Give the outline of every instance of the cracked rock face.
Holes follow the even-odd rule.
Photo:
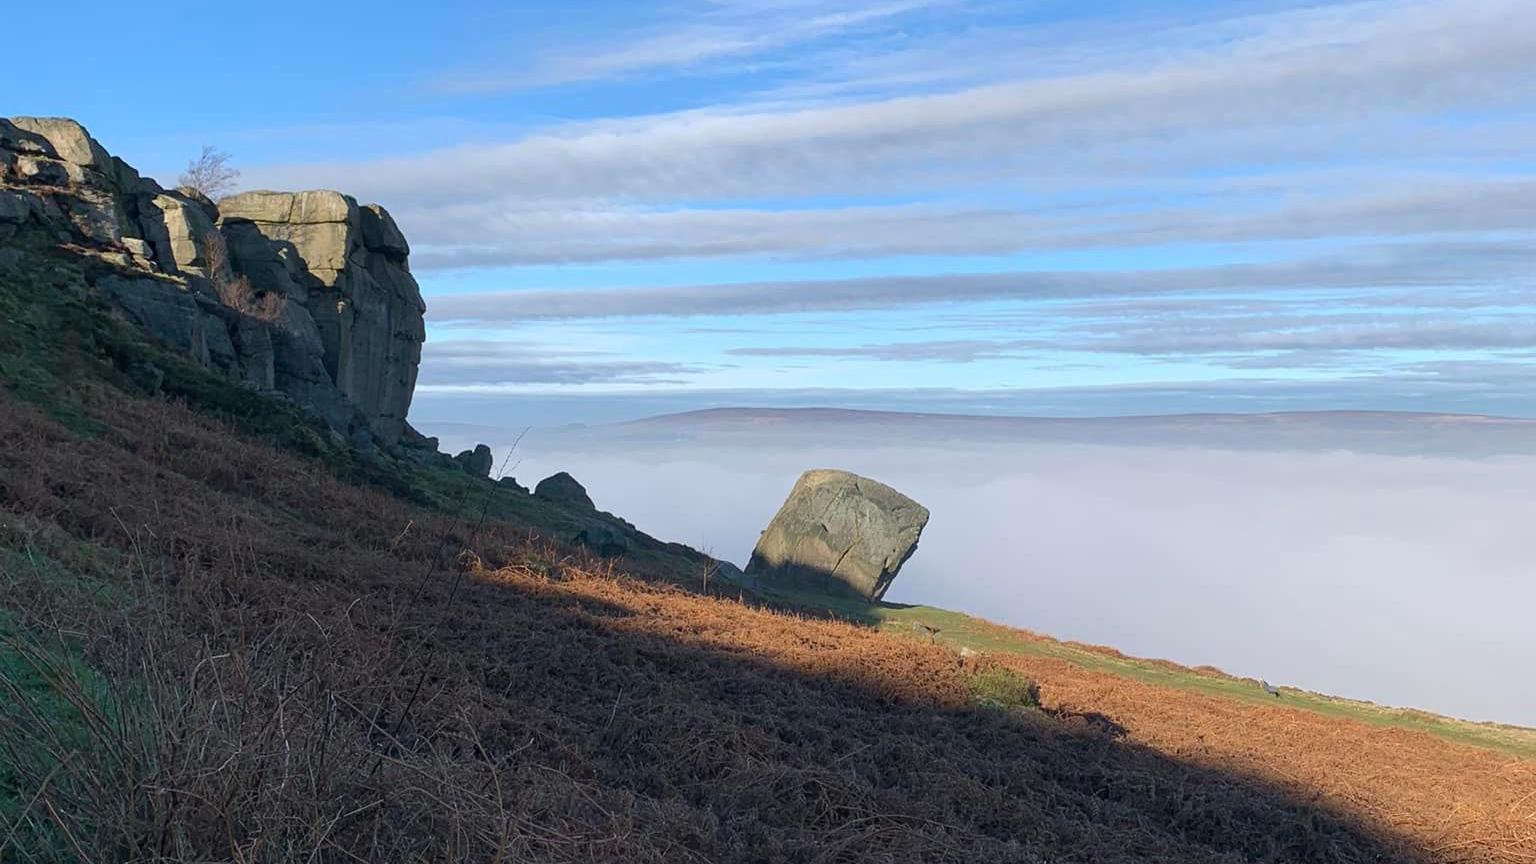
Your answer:
[[[835,470],[812,470],[804,473],[757,543],[746,571],[767,586],[853,594],[873,602],[881,599],[915,548],[930,515],[926,508],[885,484],[847,472]]]
[[[388,212],[376,205],[359,206],[353,198],[333,191],[279,192],[256,191],[227,197],[218,202],[221,227],[230,239],[231,256],[259,287],[271,286],[304,304],[317,330],[327,373],[341,393],[368,417],[374,435],[390,443],[400,438],[413,393],[424,337],[424,301],[407,265],[408,245]]]
[[[194,190],[167,190],[106,151],[79,123],[66,118],[0,117],[0,245],[25,235],[29,242],[62,244],[122,269],[119,278],[95,287],[129,318],[205,366],[256,390],[283,392],[343,435],[365,432],[380,445],[394,445],[404,435],[424,337],[424,302],[408,266],[409,244],[387,211],[333,191],[248,192],[214,203]],[[271,318],[259,319],[219,296],[218,286],[231,284],[239,276],[263,296],[275,295],[285,301]],[[229,254],[217,273],[211,271],[210,248],[221,239]]]

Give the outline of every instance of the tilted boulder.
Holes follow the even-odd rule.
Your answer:
[[[915,548],[929,517],[929,510],[891,487],[865,477],[839,470],[812,470],[804,473],[757,543],[745,573],[765,585],[826,592],[852,593],[870,601],[880,601]]]

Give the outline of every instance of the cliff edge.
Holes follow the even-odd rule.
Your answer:
[[[195,362],[251,389],[290,399],[363,451],[420,442],[406,424],[424,340],[424,302],[408,265],[409,245],[387,210],[334,191],[244,192],[214,203],[190,189],[168,190],[107,151],[77,121],[61,118],[15,117],[0,120],[0,244],[12,259],[51,247],[98,259],[107,266],[93,273],[92,288],[120,314],[190,356]]]

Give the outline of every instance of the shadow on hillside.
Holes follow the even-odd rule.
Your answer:
[[[840,621],[878,627],[882,622],[882,610],[900,611],[920,608],[920,604],[908,604],[882,600],[873,602],[849,590],[839,590],[841,582],[829,573],[822,573],[818,576],[791,580],[747,576],[740,582],[727,577],[718,580],[706,591],[700,591],[697,584],[678,583],[689,590],[724,599],[738,599],[755,607],[790,612],[811,618]],[[810,569],[801,567],[802,574]]]
[[[407,535],[415,512],[379,493],[333,482],[313,464],[284,457],[174,406],[101,391],[88,404],[109,432],[81,436],[0,394],[0,428],[9,444],[0,455],[0,504],[8,521],[21,516],[53,528],[62,546],[109,544],[139,565],[116,576],[147,584],[162,565],[169,617],[155,622],[213,664],[243,663],[268,677],[229,697],[210,673],[197,681],[222,719],[231,698],[265,730],[179,775],[197,782],[249,782],[251,798],[224,798],[216,820],[186,821],[210,852],[192,860],[233,860],[237,834],[310,812],[275,793],[249,766],[283,765],[289,752],[268,735],[303,716],[316,751],[362,736],[355,717],[395,717],[409,703],[413,744],[450,750],[451,768],[501,796],[504,772],[515,771],[517,808],[494,814],[548,854],[518,854],[520,860],[830,862],[1376,862],[1437,860],[1387,827],[1326,806],[1261,774],[1170,757],[1086,724],[934,701],[949,676],[942,650],[743,610],[733,605],[596,578],[469,580],[448,604],[456,580],[440,572],[420,598],[414,589],[443,544],[426,527]],[[420,775],[345,771],[333,761],[311,775],[338,806],[324,816],[356,850],[375,850],[361,820],[410,819],[372,802],[415,794],[422,807],[445,811]],[[131,620],[97,631],[101,652],[132,658],[147,621]],[[444,843],[449,811],[411,838]],[[474,726],[472,751],[454,750],[466,721]],[[274,693],[277,710],[266,723],[256,710]],[[336,693],[356,701],[357,715],[337,709]],[[490,860],[423,853],[413,860]],[[230,801],[269,808],[242,813]]]
[[[901,669],[902,652],[889,646],[775,663],[729,644],[689,644],[721,622],[683,618],[674,636],[649,631],[658,620],[643,609],[580,595],[557,582],[514,586],[481,582],[461,595],[446,649],[483,676],[479,693],[517,692],[491,711],[504,719],[485,738],[492,754],[522,748],[520,759],[546,759],[579,777],[654,799],[683,802],[718,819],[718,829],[692,851],[714,860],[901,861],[1053,861],[1233,861],[1372,862],[1434,860],[1400,836],[1251,773],[1176,759],[1118,738],[1116,726],[1060,722],[1042,713],[937,706],[924,694],[921,670]],[[458,699],[447,689],[432,700],[435,711]],[[745,616],[727,626],[754,626]]]

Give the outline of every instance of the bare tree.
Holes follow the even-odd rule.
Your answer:
[[[231,155],[210,145],[204,145],[198,158],[189,162],[187,168],[178,179],[178,185],[185,187],[190,187],[211,200],[216,200],[231,190],[240,174],[239,170],[230,166]]]

